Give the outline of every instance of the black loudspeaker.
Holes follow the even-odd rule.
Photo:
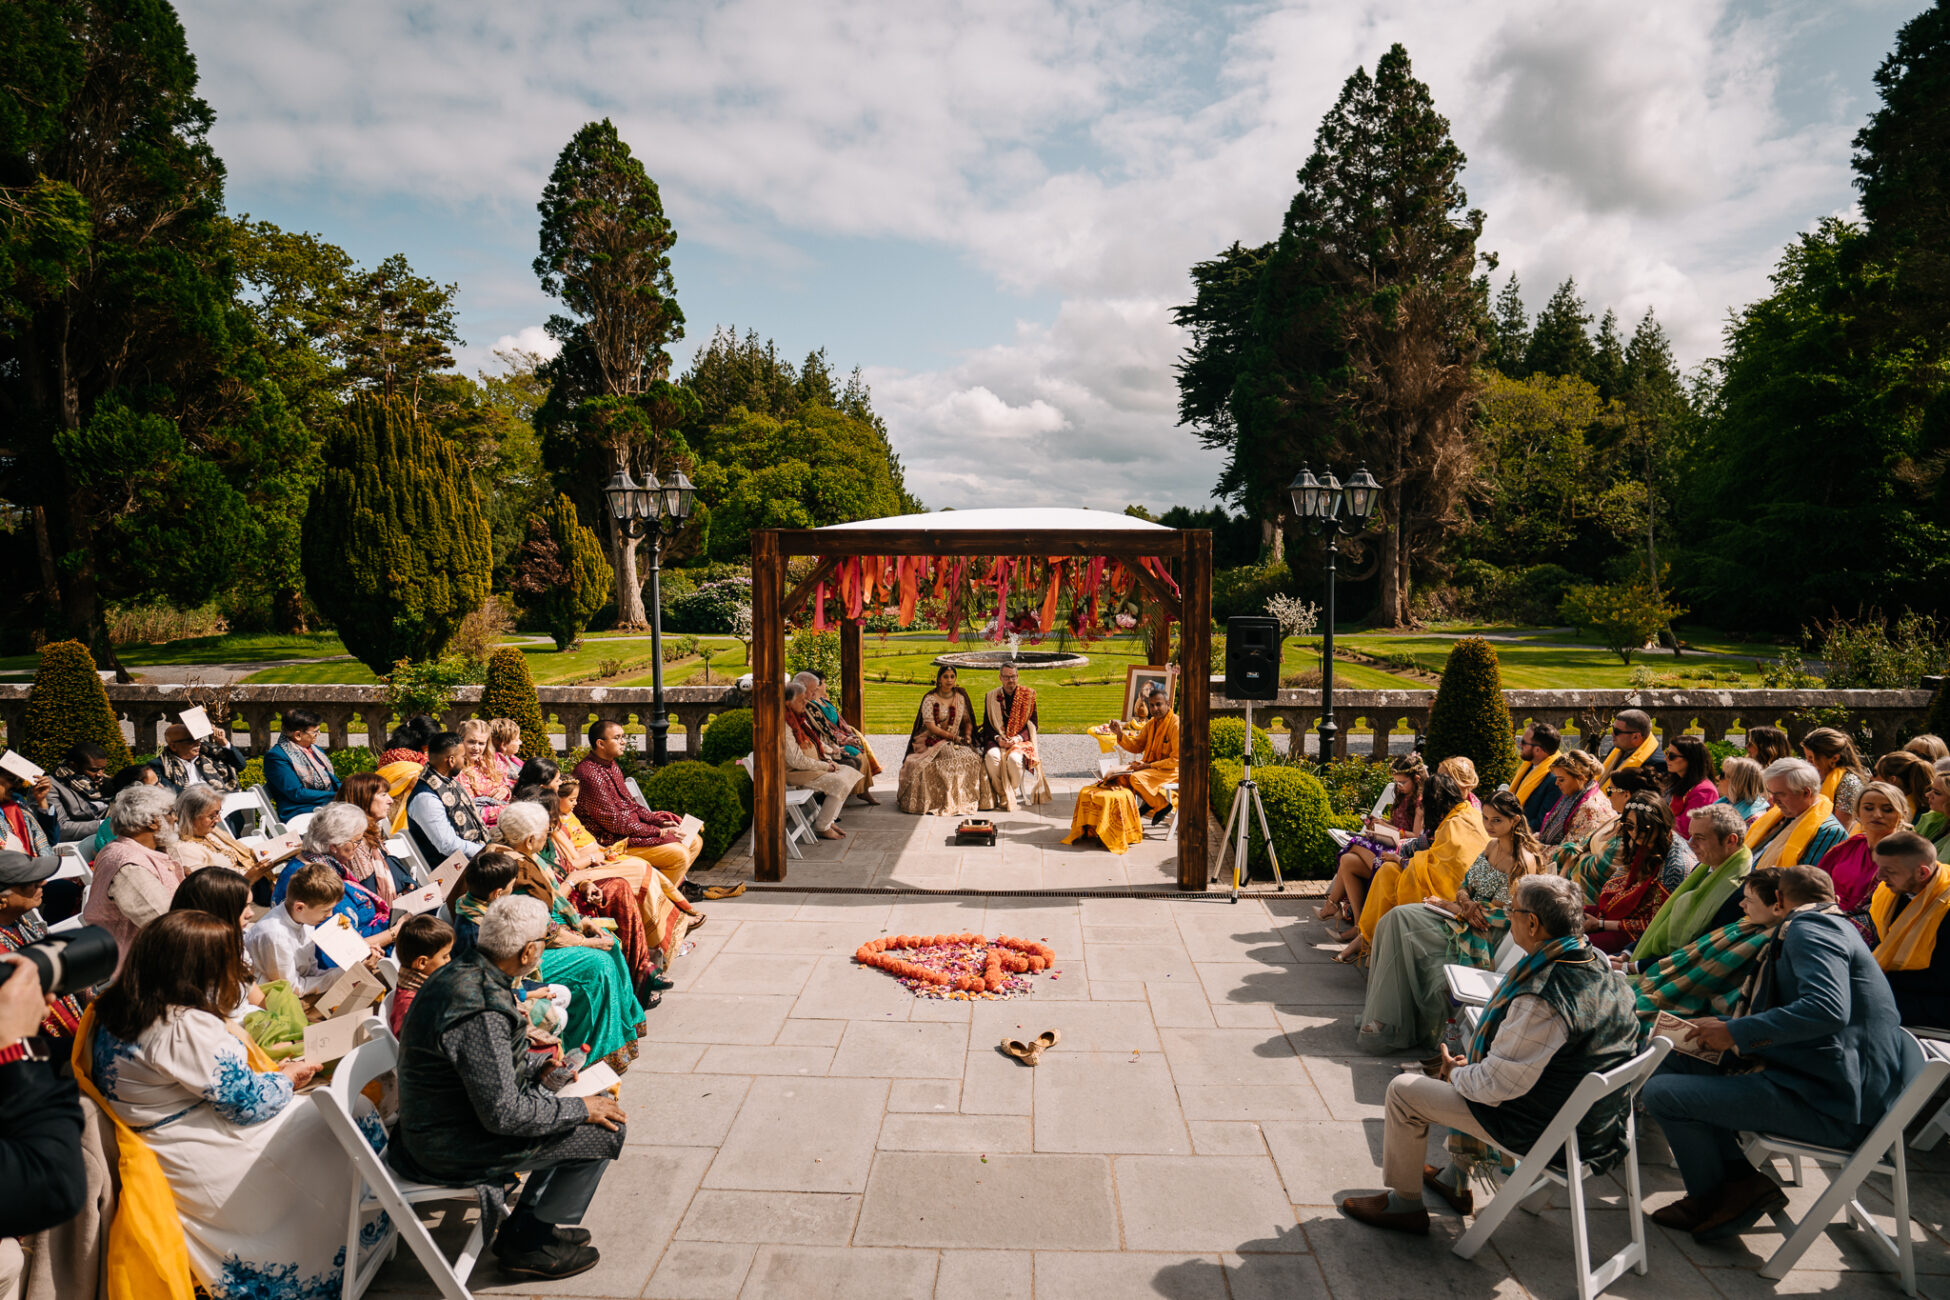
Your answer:
[[[1262,616],[1233,616],[1227,623],[1225,694],[1229,699],[1248,700],[1274,699],[1278,696],[1282,637],[1277,620]]]

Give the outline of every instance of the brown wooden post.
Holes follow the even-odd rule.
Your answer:
[[[784,787],[782,736],[784,630],[782,604],[785,571],[776,531],[763,530],[753,533],[753,702],[754,805],[753,852],[755,879],[765,882],[784,881],[786,874]]]
[[[1161,666],[1170,663],[1169,655],[1171,616],[1167,609],[1161,604],[1147,634],[1147,665]]]
[[[1180,625],[1179,698],[1181,702],[1178,838],[1180,890],[1205,891],[1209,872],[1207,829],[1210,747],[1209,733],[1212,537],[1208,530],[1182,532],[1185,548],[1179,581],[1181,594]]]
[[[840,628],[841,680],[841,713],[848,725],[864,734],[863,715],[864,686],[863,625],[859,620],[843,619]]]

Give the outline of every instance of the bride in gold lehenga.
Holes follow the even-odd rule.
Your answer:
[[[984,775],[979,756],[974,748],[974,709],[968,693],[957,685],[955,669],[939,667],[934,688],[921,700],[899,776],[897,803],[903,813],[969,815],[978,809]]]

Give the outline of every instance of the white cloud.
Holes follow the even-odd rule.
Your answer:
[[[503,334],[487,349],[485,357],[475,355],[475,349],[463,348],[457,357],[460,369],[467,374],[477,370],[499,370],[505,368],[499,355],[518,352],[534,354],[545,360],[552,359],[560,352],[561,344],[547,334],[543,325],[531,325],[511,334]]]

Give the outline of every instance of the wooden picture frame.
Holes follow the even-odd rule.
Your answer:
[[[1132,665],[1127,667],[1127,672],[1122,717],[1127,720],[1134,719],[1139,692],[1147,684],[1154,685],[1161,681],[1169,705],[1175,706],[1176,665]]]

